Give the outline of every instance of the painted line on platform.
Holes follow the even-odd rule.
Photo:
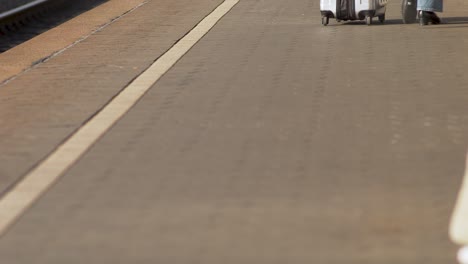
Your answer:
[[[84,125],[74,134],[28,174],[0,200],[0,236],[4,234],[15,221],[60,178],[63,173],[68,169],[100,138],[121,118],[130,110],[145,93],[201,39],[216,25],[218,21],[232,9],[240,0],[226,0],[206,17],[193,29],[129,85],[104,108]]]
[[[450,236],[453,241],[458,244],[463,245],[468,245],[468,156],[467,154],[465,177],[460,191],[452,218],[450,226]]]

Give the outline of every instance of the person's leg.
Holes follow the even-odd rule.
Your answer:
[[[420,20],[420,24],[422,25],[426,25],[430,23],[435,24],[439,24],[441,21],[439,17],[434,13],[437,12],[442,12],[443,10],[443,0],[418,0],[418,3],[417,8]]]
[[[418,0],[417,9],[420,11],[441,12],[443,12],[443,0]]]

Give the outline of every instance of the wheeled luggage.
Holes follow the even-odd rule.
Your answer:
[[[402,16],[404,24],[415,23],[417,19],[417,0],[402,0]]]
[[[365,20],[367,25],[371,25],[374,17],[378,17],[379,20],[382,24],[385,20],[386,7],[388,0],[320,0],[320,8],[322,16],[322,25],[328,25],[330,18],[334,18],[338,21]]]

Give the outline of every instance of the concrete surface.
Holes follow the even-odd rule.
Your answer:
[[[454,0],[446,5],[445,24],[437,26],[402,25],[399,16],[399,3],[389,3],[388,25],[368,27],[359,22],[321,27],[317,1],[242,0],[238,6],[227,16],[195,47],[104,137],[0,240],[0,254],[6,263],[336,263],[376,264],[391,263],[455,263],[456,248],[448,239],[449,219],[462,178],[465,150],[468,140],[467,83],[466,69],[468,62],[467,29],[468,3]],[[132,79],[221,1],[153,1],[67,51],[0,88],[0,177],[3,191],[48,153]]]

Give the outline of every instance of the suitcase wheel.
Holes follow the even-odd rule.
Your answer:
[[[322,16],[322,24],[323,26],[327,26],[329,23],[329,17],[327,16]]]
[[[384,23],[386,18],[385,19],[385,14],[378,16],[379,22],[383,24]]]

